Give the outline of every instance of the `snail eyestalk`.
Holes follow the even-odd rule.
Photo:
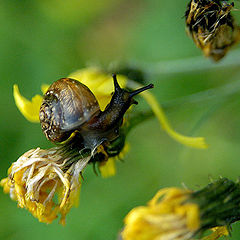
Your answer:
[[[115,92],[120,91],[121,91],[121,88],[119,84],[118,83],[117,78],[115,73],[112,74],[112,75],[114,83],[114,88]]]
[[[154,84],[150,84],[146,86],[145,86],[130,92],[127,93],[129,93],[129,97],[131,98],[135,96],[136,95],[137,95],[142,92],[149,89],[154,88]],[[117,92],[123,91],[128,92],[126,91],[120,87],[120,85],[118,83],[116,74],[115,73],[113,74],[112,75],[114,83],[114,89],[115,87],[114,91]]]
[[[113,77],[114,85],[114,93],[110,103],[108,107],[113,106],[117,108],[121,112],[122,116],[132,104],[138,104],[136,103],[138,102],[133,99],[132,98],[137,95],[146,90],[153,88],[155,86],[152,84],[150,84],[146,86],[141,87],[138,89],[131,91],[130,92],[124,89],[122,89],[118,83],[117,79],[116,74],[113,74],[112,77]]]
[[[154,86],[153,84],[149,84],[149,85],[143,87],[139,89],[135,90],[129,93],[131,94],[128,96],[132,97],[144,91],[155,87]]]
[[[150,84],[146,86],[140,88],[136,90],[130,92],[120,87],[117,80],[116,74],[113,74],[114,89],[114,93],[111,100],[109,104],[104,111],[100,113],[99,119],[100,117],[99,124],[101,121],[101,129],[112,129],[121,125],[123,117],[125,113],[129,108],[132,104],[137,104],[137,101],[134,100],[133,97],[142,92],[151,88],[153,88],[153,84]]]

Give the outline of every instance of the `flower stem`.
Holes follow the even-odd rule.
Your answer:
[[[143,62],[133,61],[129,63],[129,67],[135,69],[139,69],[148,77],[154,77],[158,75],[167,74],[188,73],[200,71],[218,70],[219,69],[238,67],[240,66],[240,50],[236,50],[229,53],[227,57],[219,63],[215,63],[210,60],[205,58],[202,56],[194,57],[183,59],[155,62],[149,63]]]

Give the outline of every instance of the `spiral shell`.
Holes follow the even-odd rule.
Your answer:
[[[61,142],[66,140],[70,136],[72,132],[78,128],[87,121],[94,115],[100,111],[100,108],[96,98],[95,97],[88,87],[76,80],[68,78],[62,78],[51,85],[45,95],[41,106],[39,116],[42,129],[47,138],[51,141],[56,142]]]

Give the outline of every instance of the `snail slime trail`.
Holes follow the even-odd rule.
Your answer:
[[[134,91],[128,91],[120,87],[115,74],[113,74],[114,90],[110,103],[107,106],[104,111],[101,111],[97,99],[87,86],[76,80],[69,78],[62,78],[52,84],[44,96],[39,115],[42,130],[48,140],[52,141],[54,143],[61,143],[67,140],[74,133],[78,133],[78,140],[80,135],[82,145],[93,152],[100,144],[109,144],[119,136],[119,129],[123,121],[123,117],[125,113],[132,104],[137,104],[133,97],[141,92],[154,87],[152,83]]]

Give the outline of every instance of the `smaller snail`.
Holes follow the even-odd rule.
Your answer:
[[[154,87],[152,83],[139,89],[130,92],[120,87],[115,74],[113,74],[114,88],[114,92],[110,102],[107,106],[104,111],[101,111],[97,99],[87,86],[76,80],[69,78],[63,78],[53,83],[44,96],[39,115],[42,129],[47,139],[55,143],[59,143],[68,139],[73,132],[77,132],[81,137],[84,147],[93,150],[104,142],[111,142],[119,136],[119,129],[122,123],[124,114],[132,104],[137,104],[133,97],[141,92]]]

